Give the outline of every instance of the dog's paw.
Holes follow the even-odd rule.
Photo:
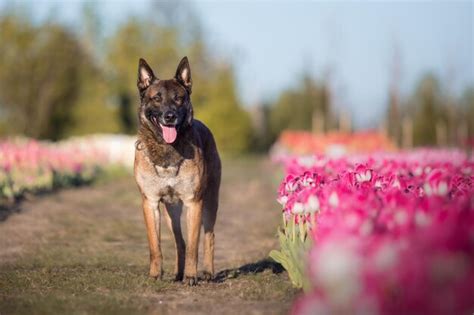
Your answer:
[[[149,276],[149,277],[154,279],[157,280],[162,280],[163,274],[162,272],[155,273],[151,273],[150,271]]]
[[[161,280],[163,275],[163,270],[159,267],[157,267],[153,265],[150,267],[149,276],[150,278],[154,278],[156,280]]]
[[[179,282],[183,281],[183,274],[181,273],[177,273],[179,274],[175,274],[174,280],[175,282]]]
[[[184,283],[190,286],[196,286],[198,283],[198,278],[195,276],[186,276],[184,280]]]
[[[202,277],[204,281],[205,281],[209,282],[213,280],[213,276],[212,273],[211,273],[207,271],[203,271]]]

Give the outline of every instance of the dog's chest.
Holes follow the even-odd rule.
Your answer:
[[[148,198],[155,198],[159,201],[170,203],[176,203],[181,200],[183,201],[193,199],[197,186],[197,176],[191,172],[182,171],[186,168],[185,161],[182,165],[163,167],[154,164],[154,174],[149,172],[140,176],[139,180],[139,184]]]

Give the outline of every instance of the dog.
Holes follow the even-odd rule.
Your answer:
[[[162,80],[155,76],[152,69],[144,59],[139,59],[137,85],[140,97],[138,137],[136,145],[134,169],[135,179],[142,197],[142,204],[150,253],[150,265],[149,276],[161,279],[163,274],[162,265],[162,255],[160,243],[161,215],[163,215],[174,237],[176,254],[175,269],[175,281],[183,281],[190,285],[196,285],[198,281],[197,272],[199,239],[202,224],[204,229],[204,280],[212,280],[214,273],[214,226],[216,221],[221,173],[221,163],[214,138],[210,130],[201,122],[193,118],[193,107],[191,102],[192,84],[191,71],[187,56],[179,62],[174,79]],[[187,245],[182,236],[180,219],[183,209],[186,213]]]

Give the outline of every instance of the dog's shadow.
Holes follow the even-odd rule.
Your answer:
[[[284,271],[284,268],[278,263],[268,258],[267,259],[263,259],[257,262],[243,265],[237,268],[230,269],[226,269],[219,272],[215,275],[212,281],[216,283],[221,283],[229,279],[233,279],[243,275],[259,273],[263,272],[270,269],[273,274],[278,274]]]

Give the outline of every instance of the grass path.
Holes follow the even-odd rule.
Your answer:
[[[22,212],[11,215],[6,221],[0,223],[0,314],[82,314],[86,313],[149,314],[286,314],[296,293],[291,287],[286,274],[280,271],[277,265],[265,259],[271,249],[277,247],[275,234],[280,218],[275,201],[275,178],[268,162],[258,159],[224,162],[224,169],[221,200],[216,228],[216,259],[217,281],[210,283],[202,283],[195,288],[172,282],[173,244],[169,231],[164,226],[162,238],[165,276],[163,282],[148,278],[148,251],[139,195],[133,179],[126,177],[104,184],[63,191],[21,203]]]

